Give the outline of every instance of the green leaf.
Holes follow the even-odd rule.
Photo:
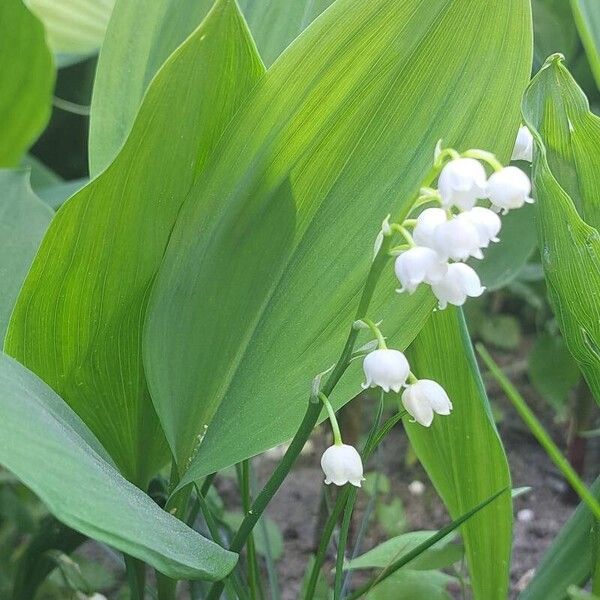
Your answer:
[[[583,373],[597,401],[600,402],[600,307],[596,299],[600,290],[600,237],[596,228],[600,225],[600,181],[597,176],[600,166],[600,119],[589,112],[587,101],[558,56],[552,56],[532,81],[524,97],[523,112],[536,141],[533,171],[534,192],[537,202],[538,238],[549,295],[558,323],[568,347]]]
[[[403,555],[412,550],[430,538],[436,531],[414,531],[390,539],[380,544],[362,555],[347,562],[343,568],[350,570],[355,569],[385,568]],[[408,564],[408,568],[414,570],[428,570],[448,567],[461,560],[463,553],[463,548],[455,543],[455,536],[448,536],[432,546]]]
[[[270,553],[273,560],[278,560],[282,557],[284,550],[284,542],[282,534],[277,524],[271,519],[263,516],[256,526],[253,534],[257,552],[264,557]],[[235,532],[238,529],[244,517],[243,513],[237,512],[225,512],[222,518]]]
[[[373,588],[366,596],[366,600],[451,600],[452,597],[447,590],[448,584],[458,582],[456,578],[438,571],[415,571],[408,569],[398,572]]]
[[[152,83],[129,140],[111,166],[67,202],[57,214],[43,242],[15,308],[7,341],[7,351],[33,370],[63,396],[107,448],[124,474],[144,489],[149,477],[166,461],[168,455],[146,386],[141,360],[141,331],[148,295],[180,205],[231,115],[263,69],[241,16],[232,1],[221,0],[200,27],[172,57]],[[174,141],[166,150],[165,140]]]
[[[492,417],[488,401],[461,313],[454,308],[434,313],[409,350],[409,361],[417,377],[433,379],[443,385],[455,407],[449,417],[438,416],[429,430],[416,423],[405,422],[406,430],[414,450],[453,517],[457,516],[498,490],[510,486],[510,476],[507,460]],[[471,576],[474,598],[489,600],[506,600],[508,593],[508,575],[512,538],[512,503],[509,495],[505,494],[472,518],[461,529]]]
[[[573,17],[587,56],[597,86],[600,90],[600,11],[596,0],[570,0],[571,8],[573,12]]]
[[[312,378],[335,361],[351,324],[380,224],[388,213],[403,214],[432,164],[432,150],[439,138],[461,148],[477,145],[508,155],[519,119],[514,110],[528,75],[530,35],[529,10],[522,0],[491,4],[482,0],[470,3],[379,0],[339,0],[302,34],[269,70],[222,139],[212,161],[183,206],[152,294],[145,339],[145,364],[154,402],[175,457],[184,469],[194,454],[187,482],[291,438],[306,408]],[[384,319],[386,334],[397,347],[404,347],[413,339],[435,304],[425,289],[408,298],[393,295],[396,284],[390,267],[374,299],[371,315]],[[332,397],[336,407],[348,401],[360,388],[360,366],[354,362]],[[480,73],[493,72],[488,81]]]
[[[559,533],[543,556],[534,577],[527,587],[520,596],[519,600],[564,600],[567,595],[567,590],[570,585],[584,585],[589,578],[592,564],[592,538],[590,533],[594,520],[590,511],[582,502]],[[591,491],[600,502],[600,477],[591,487]]]
[[[532,0],[534,40],[534,66],[535,70],[539,69],[548,55],[557,52],[564,53],[568,60],[574,59],[578,49],[578,37],[569,2],[564,0]]]
[[[120,0],[116,4],[99,60],[92,102],[89,151],[90,155],[90,172],[95,175],[108,165],[126,138],[136,115],[149,82],[170,54],[181,44],[208,12],[215,0],[165,0],[150,2],[135,2]],[[249,24],[263,60],[269,65],[281,52],[333,0],[242,0],[240,4]],[[125,53],[128,61],[122,61]]]
[[[519,346],[521,339],[521,327],[519,322],[513,315],[489,315],[481,322],[478,333],[484,341],[498,348],[505,350],[513,350]]]
[[[34,194],[29,183],[29,172],[21,170],[0,170],[0,254],[3,258],[0,262],[0,321],[0,340],[4,339],[9,320],[19,292],[46,230],[53,216],[53,211]]]
[[[98,442],[80,419],[49,387],[18,363],[5,355],[0,355],[0,414],[0,462],[13,472],[38,495],[57,518],[72,528],[146,562],[171,577],[220,579],[227,575],[236,563],[236,556],[198,534],[154,503],[150,498],[120,475]]]
[[[528,372],[529,378],[536,391],[559,412],[564,412],[569,393],[577,384],[581,378],[581,374],[562,337],[548,334],[543,334],[537,337],[528,357]]]
[[[0,120],[2,127],[0,134],[0,167],[12,167],[18,165],[24,153],[45,127],[50,115],[55,75],[52,59],[45,42],[44,30],[41,24],[24,6],[21,0],[1,0],[0,5],[0,56],[2,56],[2,67],[0,71]]]
[[[101,45],[115,0],[23,0],[33,13],[41,20],[45,27],[49,46],[56,53],[83,55],[95,52]]]
[[[516,278],[534,251],[537,241],[534,219],[535,208],[529,204],[516,211],[512,211],[502,218],[502,229],[500,235],[500,243],[492,244],[486,249],[484,259],[480,262],[475,261],[471,263],[479,275],[482,283],[489,291],[504,287]]]

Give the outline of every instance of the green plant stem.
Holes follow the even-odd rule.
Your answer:
[[[305,598],[310,599],[314,595],[319,576],[334,528],[344,508],[352,495],[356,496],[358,489],[351,486],[345,486],[339,493],[333,508],[324,526],[309,578],[306,588]],[[400,421],[403,416],[407,414],[406,411],[402,411],[389,418],[378,430],[374,427],[372,429],[361,456],[364,464],[365,463],[390,430]]]
[[[372,320],[367,318],[361,319],[369,328],[377,339],[379,349],[387,349],[386,341],[380,329],[376,323]]]
[[[342,445],[342,439],[340,430],[338,422],[333,408],[327,397],[323,393],[319,393],[319,397],[327,411],[329,420],[332,428],[334,443],[336,445]]]
[[[477,349],[482,359],[519,414],[550,458],[562,473],[565,478],[581,499],[588,507],[596,519],[600,519],[600,504],[591,493],[545,430],[537,418],[527,405],[525,401],[507,377],[503,373],[483,346],[478,344]]]
[[[375,577],[360,587],[348,596],[348,600],[357,600],[365,595],[376,585],[380,583],[396,572],[401,568],[413,560],[433,545],[454,531],[461,525],[504,493],[509,492],[509,488],[503,488],[445,527],[399,559],[386,567]]]
[[[254,536],[252,532],[248,535],[246,543],[248,579],[251,600],[256,600],[262,596],[260,592],[260,582],[258,564]],[[251,509],[250,473],[249,475],[250,466],[248,458],[241,463],[241,482],[242,502],[244,513],[246,516]]]
[[[336,562],[334,589],[334,600],[340,600],[342,595],[343,583],[343,570],[346,548],[353,511],[357,495],[357,487],[351,490],[344,508],[344,513],[339,535]],[[369,436],[369,440],[374,438],[377,432],[383,411],[384,401],[383,390],[380,394],[377,411]],[[369,444],[369,441],[367,441],[366,448]]]
[[[144,600],[145,578],[145,566],[143,562],[131,556],[124,554],[124,559],[129,590],[130,590],[131,600]]]
[[[593,595],[600,596],[600,520],[595,519],[591,530],[592,542],[592,558],[591,581],[591,591]]]
[[[287,451],[262,490],[255,499],[251,509],[245,516],[230,545],[230,550],[239,553],[245,544],[248,537],[258,520],[288,474],[313,430],[321,413],[321,406],[318,398],[311,397],[304,417]],[[372,264],[364,286],[354,320],[361,320],[366,314],[378,281],[389,259],[390,237],[384,239],[381,249]],[[359,331],[351,326],[345,345],[335,366],[325,382],[322,391],[328,397],[348,367]],[[218,600],[223,588],[223,582],[215,582],[208,593],[207,600]]]
[[[225,548],[226,544],[221,536],[218,525],[202,491],[203,490],[196,485],[197,499],[199,508],[203,516],[213,541]],[[241,600],[247,600],[248,596],[241,582],[234,572],[226,579],[225,584],[228,592],[231,597],[237,597]]]

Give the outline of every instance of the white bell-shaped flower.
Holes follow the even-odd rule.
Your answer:
[[[533,146],[534,144],[532,135],[529,129],[524,125],[519,128],[514,148],[512,153],[511,160],[524,160],[522,161],[532,162],[533,156]]]
[[[481,295],[485,289],[481,284],[480,280],[476,272],[469,266],[463,263],[453,263],[448,265],[448,270],[446,276],[438,282],[432,285],[432,290],[438,301],[438,305],[440,309],[445,309],[448,304],[459,306],[463,305],[468,297],[477,297]]]
[[[433,233],[437,226],[447,221],[447,214],[445,210],[440,208],[427,208],[419,214],[413,233],[413,241],[419,246],[424,246],[433,248]]]
[[[482,248],[487,248],[491,242],[499,242],[498,235],[501,228],[501,220],[497,213],[487,208],[476,206],[470,210],[465,212],[461,216],[471,222],[477,229],[479,236],[479,246]]]
[[[466,260],[470,257],[481,259],[483,255],[480,249],[480,237],[478,229],[469,219],[465,217],[465,213],[461,213],[436,227],[433,234],[434,248],[441,258],[461,261]]]
[[[366,380],[362,385],[363,389],[379,386],[386,392],[393,391],[398,392],[405,383],[408,377],[410,370],[408,362],[404,354],[398,350],[383,348],[367,353],[363,363],[363,368]]]
[[[321,466],[325,476],[324,482],[328,485],[332,483],[339,486],[349,483],[357,487],[361,487],[361,483],[364,479],[363,474],[363,467],[360,455],[353,446],[345,444],[334,444],[327,449],[323,454],[321,460]]]
[[[430,426],[434,418],[434,414],[449,415],[453,407],[451,402],[446,392],[443,387],[433,380],[422,379],[406,387],[402,395],[402,402],[406,410],[417,422],[426,427]]]
[[[472,158],[459,158],[450,161],[443,168],[438,180],[438,190],[440,194],[443,207],[448,208],[455,206],[464,210],[472,208],[478,199],[485,198],[486,184],[486,171],[480,162]]]
[[[398,292],[406,291],[412,294],[419,284],[424,282],[430,284],[441,279],[445,274],[447,270],[447,265],[433,249],[422,246],[415,246],[405,251],[396,258],[395,265],[395,273],[402,287]]]
[[[531,190],[531,183],[528,177],[523,171],[516,167],[512,166],[508,166],[492,174],[488,181],[488,185],[487,189],[488,197],[494,206],[505,214],[510,210],[520,208],[526,203],[532,203],[533,199],[529,197]]]

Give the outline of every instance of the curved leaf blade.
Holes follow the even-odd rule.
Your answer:
[[[510,488],[511,482],[507,459],[495,426],[462,313],[456,309],[447,309],[433,314],[408,351],[410,363],[418,378],[429,378],[439,382],[453,400],[454,408],[450,417],[437,417],[429,430],[416,423],[405,422],[405,427],[413,448],[453,517],[461,514],[499,489]],[[484,600],[504,600],[508,595],[509,569],[512,540],[512,502],[509,494],[505,494],[463,525],[462,531],[466,555],[470,570],[474,597]]]
[[[120,154],[108,169],[64,204],[56,216],[34,262],[16,306],[6,344],[7,351],[37,373],[62,396],[94,432],[126,476],[144,488],[149,477],[168,459],[167,448],[147,390],[141,359],[141,331],[148,295],[180,206],[221,131],[263,69],[245,25],[233,1],[221,0],[187,42],[175,53],[153,81],[132,133]],[[176,142],[165,152],[165,137]]]
[[[2,67],[0,71],[0,121],[2,125],[0,136],[0,167],[13,167],[18,165],[24,153],[40,134],[49,119],[55,74],[51,55],[46,45],[43,26],[25,7],[20,0],[3,0],[0,4],[0,56],[2,56]]]
[[[72,410],[46,385],[21,365],[5,355],[0,355],[0,462],[13,472],[44,501],[50,511],[65,524],[88,536],[108,544],[151,565],[168,576],[185,579],[219,579],[225,577],[235,565],[237,556],[201,536],[170,514],[162,510],[144,493],[120,475],[97,440]]]
[[[557,55],[550,58],[532,81],[524,97],[523,108],[524,117],[534,134],[537,151],[534,156],[533,175],[534,191],[537,202],[538,238],[549,295],[561,330],[570,351],[579,365],[597,401],[600,402],[600,308],[596,300],[600,286],[600,236],[596,227],[600,226],[600,183],[597,176],[600,165],[600,119],[590,113],[585,97],[563,65],[561,57]]]
[[[488,2],[469,3],[377,0],[369,3],[340,0],[316,20],[279,59],[260,82],[224,136],[211,163],[182,208],[152,294],[146,330],[144,358],[153,400],[175,457],[183,469],[193,460],[185,482],[236,462],[291,437],[304,412],[312,377],[336,361],[357,303],[379,225],[389,211],[402,214],[432,163],[432,150],[439,138],[459,147],[480,146],[506,154],[512,145],[511,124],[517,129],[519,95],[528,78],[531,31],[527,4],[518,0],[491,6]],[[389,272],[373,304],[373,317],[385,319],[387,333],[398,347],[405,347],[415,336],[433,308],[433,298],[424,292],[392,301],[394,282]],[[360,370],[354,362],[332,399],[340,406],[359,390]],[[453,52],[448,62],[443,40],[452,36]],[[452,33],[459,25],[463,33],[457,41]],[[489,70],[489,81],[478,76]]]

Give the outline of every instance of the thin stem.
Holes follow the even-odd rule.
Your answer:
[[[356,494],[357,488],[349,486],[345,486],[340,492],[325,524],[306,588],[305,598],[310,599],[314,594],[318,580],[319,575],[333,531],[345,506],[352,494]],[[405,410],[391,417],[377,430],[373,428],[365,445],[362,455],[362,461],[365,463],[379,444],[395,424],[399,422],[403,416],[407,414]]]
[[[131,556],[123,554],[126,568],[127,581],[131,596],[131,600],[143,600],[144,596],[145,580],[145,566],[143,562]]]
[[[376,323],[370,319],[365,318],[361,321],[367,325],[372,332],[375,336],[378,342],[379,349],[387,349],[386,341],[380,329]]]
[[[405,222],[404,220],[403,224],[394,223],[391,227],[395,231],[401,234],[404,238],[409,246],[409,247],[413,247],[416,245],[413,238],[411,234],[408,229],[404,226]]]
[[[213,541],[225,548],[226,544],[220,533],[218,525],[201,489],[196,484],[197,501]],[[225,580],[225,586],[232,589],[227,590],[230,596],[234,597],[237,596],[241,600],[245,600],[249,597],[238,578],[233,573]]]
[[[357,495],[357,489],[355,488],[350,491],[348,499],[345,505],[343,518],[339,534],[336,563],[334,590],[334,600],[340,600],[342,595],[343,581],[343,570],[346,547],[354,506]],[[376,416],[371,430],[370,437],[374,436],[377,431],[383,410],[383,390],[380,395]]]
[[[251,532],[246,540],[247,564],[247,573],[251,600],[256,600],[261,596],[260,591],[260,583],[258,571],[258,566],[254,536]],[[251,509],[250,475],[249,474],[249,460],[247,459],[241,463],[241,480],[242,504],[245,516]]]
[[[472,158],[486,162],[494,171],[501,171],[504,167],[500,161],[496,157],[493,153],[487,151],[476,149],[470,149],[463,153],[462,157],[468,158]]]
[[[335,445],[342,445],[342,439],[340,430],[339,425],[332,406],[327,397],[322,393],[319,393],[319,397],[326,409],[331,424],[333,435]]]
[[[600,519],[600,504],[582,481],[533,413],[517,390],[503,373],[482,345],[478,344],[477,349],[482,359],[521,417],[540,444],[574,490],[591,511],[595,519]]]

